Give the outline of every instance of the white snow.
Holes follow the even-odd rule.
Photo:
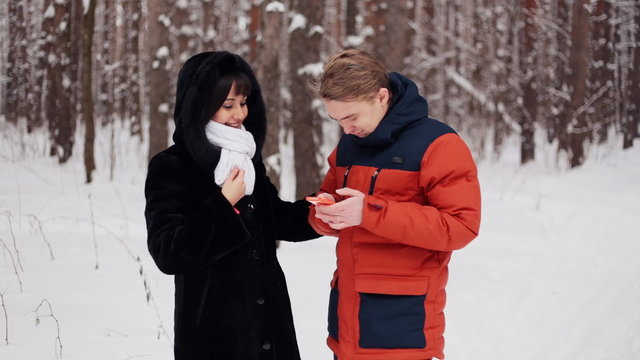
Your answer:
[[[315,25],[314,27],[313,25],[309,31],[309,37],[310,37],[316,34],[321,34],[321,35],[325,33],[325,31],[323,27],[319,25]]]
[[[522,168],[516,161],[518,148],[512,145],[499,161],[478,164],[483,196],[483,218],[480,236],[467,247],[453,254],[448,289],[446,348],[447,360],[499,360],[640,359],[640,286],[639,237],[636,226],[640,212],[640,146],[624,151],[612,146],[591,149],[587,163],[577,170],[561,170],[544,158]],[[77,149],[69,163],[61,165],[46,156],[46,134],[22,135],[0,119],[0,292],[4,301],[0,314],[0,360],[56,359],[58,330],[62,347],[62,359],[74,360],[129,359],[172,360],[173,278],[159,272],[147,252],[144,212],[145,146],[121,143],[114,180],[109,182],[108,153],[100,141],[96,146],[98,167],[93,184],[85,185],[81,151]],[[278,255],[287,277],[303,360],[331,359],[330,353],[325,344],[327,304],[330,278],[335,266],[335,238],[324,237],[307,243],[281,243]],[[45,298],[52,307],[51,318],[46,303],[34,312]],[[293,181],[282,182],[289,188]]]
[[[323,64],[322,62],[318,62],[316,63],[310,63],[305,65],[297,70],[297,75],[299,76],[306,75],[310,76],[317,77],[321,75],[323,71]]]
[[[188,9],[189,5],[189,1],[187,0],[178,0],[175,5],[178,8],[182,10],[184,10]]]
[[[160,103],[158,107],[158,111],[161,113],[169,113],[170,109],[170,107],[168,103]]]
[[[167,57],[170,55],[169,48],[166,46],[161,46],[156,52],[156,59],[159,59]]]
[[[285,5],[282,2],[278,1],[273,1],[266,5],[265,10],[267,12],[284,12],[286,9]]]
[[[166,28],[170,28],[171,24],[171,18],[164,14],[160,14],[159,16],[158,14],[158,22],[162,23]]]
[[[50,4],[45,11],[43,15],[43,19],[52,18],[55,16],[55,10],[53,4]]]
[[[293,13],[292,16],[291,22],[287,32],[291,33],[298,29],[302,29],[306,27],[307,25],[307,20],[305,16],[299,13]]]

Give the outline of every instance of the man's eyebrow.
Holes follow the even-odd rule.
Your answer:
[[[345,120],[346,119],[357,115],[356,113],[352,113],[352,114],[347,115],[340,119],[337,119],[332,116],[329,114],[328,114],[330,119],[337,121]]]

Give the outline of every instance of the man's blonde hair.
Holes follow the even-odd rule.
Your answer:
[[[325,64],[323,68],[324,71],[319,81],[310,85],[311,91],[318,97],[322,99],[341,101],[350,101],[369,100],[373,99],[381,88],[385,88],[390,90],[389,78],[388,71],[381,62],[363,50],[349,49],[340,52],[330,57]]]

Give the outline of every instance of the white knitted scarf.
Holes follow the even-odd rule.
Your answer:
[[[236,165],[245,171],[244,180],[246,187],[245,195],[251,195],[254,189],[255,177],[255,170],[251,160],[255,153],[256,149],[255,141],[252,134],[241,125],[240,129],[212,121],[209,121],[205,128],[206,137],[211,144],[221,147],[221,152],[220,159],[214,171],[215,183],[221,187],[233,168]]]

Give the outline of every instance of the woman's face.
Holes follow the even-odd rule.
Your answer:
[[[240,128],[242,123],[248,115],[248,108],[246,103],[247,97],[236,93],[236,85],[234,81],[231,87],[230,91],[222,105],[214,115],[211,120],[215,122],[236,128]]]
[[[388,89],[382,88],[371,100],[341,101],[324,99],[322,100],[328,113],[331,118],[339,123],[345,133],[354,135],[362,138],[367,136],[375,130],[385,115],[388,108],[389,94]]]

